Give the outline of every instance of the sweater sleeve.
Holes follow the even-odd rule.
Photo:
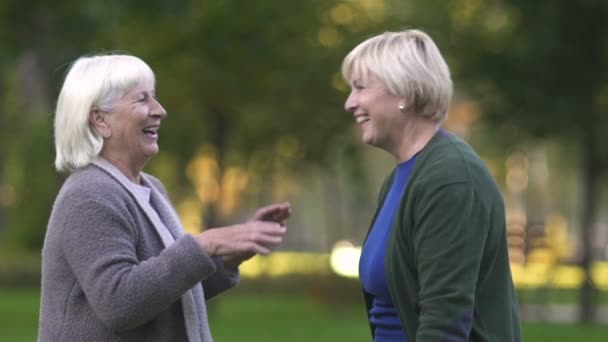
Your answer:
[[[433,191],[426,192],[416,203],[416,213],[413,240],[415,263],[419,277],[419,324],[415,341],[463,341],[468,340],[472,326],[475,292],[484,245],[488,230],[483,218],[485,214],[481,202],[468,182],[457,182],[436,187]]]
[[[240,275],[238,270],[232,270],[225,268],[222,260],[218,257],[214,257],[213,260],[216,270],[213,274],[205,278],[202,282],[206,300],[209,299],[226,290],[237,285],[240,280]],[[164,197],[170,202],[170,199],[167,191],[162,183],[158,179],[153,176],[146,174],[147,179],[149,179]]]
[[[125,207],[112,202],[89,197],[82,200],[75,200],[59,209],[63,218],[62,249],[65,257],[76,277],[96,315],[106,326],[115,331],[131,329],[146,323],[179,299],[181,295],[201,280],[215,271],[215,264],[201,249],[191,235],[185,235],[170,246],[162,250],[159,255],[145,260],[138,260],[137,253],[138,231],[133,218]]]
[[[202,281],[205,297],[206,300],[211,299],[222,292],[235,286],[240,282],[240,274],[238,269],[234,270],[226,268],[220,257],[213,257],[217,271]]]

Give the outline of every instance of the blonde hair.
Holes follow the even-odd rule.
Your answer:
[[[138,85],[148,80],[155,81],[154,73],[148,65],[139,58],[128,55],[98,55],[81,57],[74,62],[66,76],[58,99],[55,113],[54,132],[56,153],[55,166],[58,171],[72,171],[90,164],[97,158],[103,146],[103,139],[91,125],[89,119],[91,111],[96,108],[106,112],[111,112],[117,100]]]
[[[437,122],[442,122],[446,118],[453,91],[453,87],[449,69],[438,48],[431,38],[424,32],[414,29],[397,32],[386,32],[368,39],[357,46],[346,56],[342,64],[342,74],[345,80],[350,81],[352,77],[375,77],[384,83],[391,95],[404,97],[407,109],[417,114]]]

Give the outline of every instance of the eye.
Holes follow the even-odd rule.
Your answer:
[[[355,90],[360,90],[364,89],[364,86],[358,81],[354,81],[352,84],[352,88],[357,89]]]

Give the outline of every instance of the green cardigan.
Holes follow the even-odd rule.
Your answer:
[[[386,254],[385,269],[389,290],[401,322],[409,341],[521,341],[519,310],[509,265],[504,203],[500,192],[491,174],[481,160],[467,144],[450,133],[440,130],[420,152],[395,216]],[[385,181],[380,194],[380,209],[394,176],[394,170]],[[368,312],[371,307],[371,295],[364,293]]]

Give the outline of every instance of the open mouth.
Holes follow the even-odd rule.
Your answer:
[[[158,136],[158,132],[159,126],[150,126],[145,128],[141,131],[148,137],[153,138],[157,138]]]
[[[368,116],[360,116],[356,118],[357,123],[361,125],[362,125],[369,121],[370,120]]]

